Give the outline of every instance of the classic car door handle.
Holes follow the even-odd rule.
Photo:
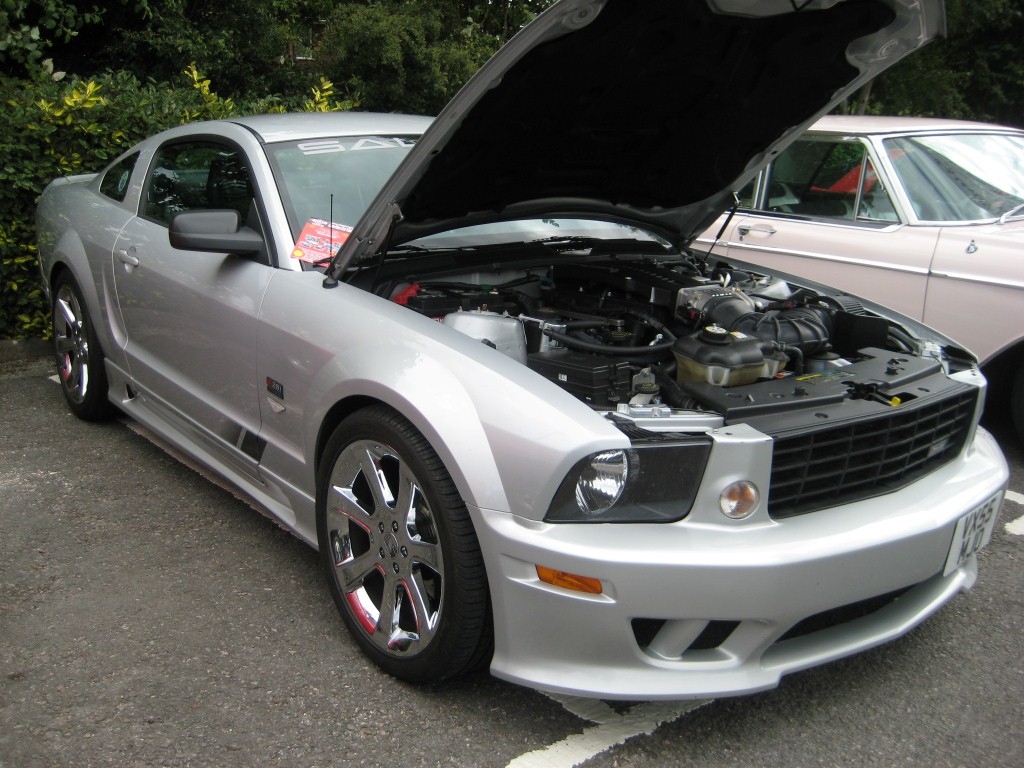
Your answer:
[[[762,225],[740,224],[737,228],[741,240],[752,231],[763,233],[769,235],[776,233],[777,230],[772,225]]]
[[[138,258],[127,250],[121,249],[117,251],[117,256],[118,260],[127,265],[135,267],[135,266],[139,266],[140,262]]]

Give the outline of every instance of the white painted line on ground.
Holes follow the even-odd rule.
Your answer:
[[[1006,532],[1014,535],[1024,535],[1024,515],[1005,524],[1004,529]],[[1019,505],[1024,505],[1024,494],[1013,491],[1006,491],[1005,500],[1013,502]]]
[[[620,715],[604,701],[551,695],[570,712],[597,725],[586,729],[581,733],[574,734],[546,748],[523,754],[510,762],[506,768],[573,768],[609,749],[637,736],[652,734],[660,725],[677,720],[683,715],[711,702],[707,700],[637,704]]]

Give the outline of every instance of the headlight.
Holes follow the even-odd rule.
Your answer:
[[[640,445],[627,449],[615,449],[592,454],[577,463],[559,486],[545,519],[549,522],[637,523],[642,522],[670,522],[682,519],[689,513],[701,481],[711,448],[710,439],[701,437],[651,445]]]
[[[575,496],[577,507],[592,516],[606,512],[618,501],[625,489],[629,473],[629,456],[626,450],[614,450],[595,454],[583,462],[575,487]]]

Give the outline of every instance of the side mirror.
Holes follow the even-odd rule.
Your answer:
[[[180,211],[170,219],[169,240],[172,247],[179,249],[243,255],[259,252],[264,246],[263,238],[257,231],[249,227],[241,226],[238,212],[232,209]]]

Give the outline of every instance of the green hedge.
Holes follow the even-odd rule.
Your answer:
[[[40,193],[53,177],[99,171],[116,155],[153,133],[186,122],[238,115],[292,110],[327,111],[351,108],[354,104],[335,100],[332,83],[322,79],[312,90],[312,98],[285,98],[274,96],[242,103],[219,97],[192,64],[184,70],[180,83],[142,82],[126,72],[110,72],[86,81],[43,69],[31,80],[0,79],[0,93],[6,94],[0,113],[0,338],[48,337],[49,332],[48,309],[40,286],[36,255],[34,213]]]

